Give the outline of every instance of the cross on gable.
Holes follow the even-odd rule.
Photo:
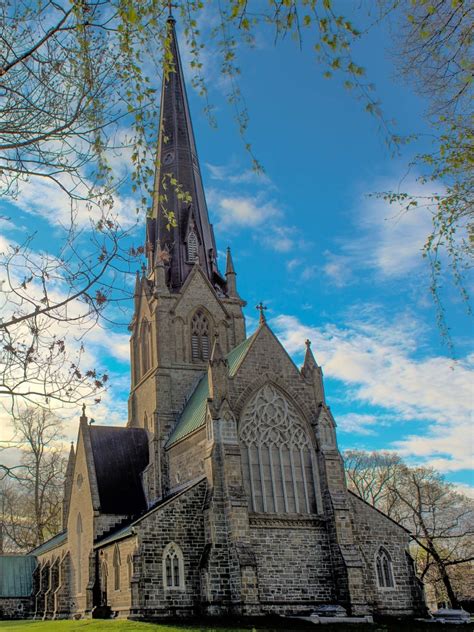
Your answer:
[[[257,311],[258,309],[260,313],[259,321],[261,325],[262,324],[266,322],[264,311],[267,310],[267,307],[262,304],[264,303],[260,302],[256,307]]]

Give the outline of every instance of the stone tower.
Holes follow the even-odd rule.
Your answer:
[[[134,315],[131,324],[131,385],[128,426],[141,427],[148,431],[150,446],[150,463],[144,476],[148,503],[161,498],[169,488],[167,469],[163,449],[172,425],[186,403],[186,396],[207,369],[214,339],[218,337],[222,352],[226,354],[245,339],[245,326],[242,309],[245,304],[237,293],[234,265],[228,249],[225,276],[220,273],[217,265],[215,239],[207,208],[176,36],[174,19],[170,17],[167,22],[174,67],[162,84],[158,147],[152,214],[147,220],[146,235],[147,270],[136,278]],[[186,192],[192,201],[183,201],[178,190]]]

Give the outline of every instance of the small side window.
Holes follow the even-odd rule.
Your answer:
[[[392,560],[388,552],[381,546],[376,556],[376,569],[378,586],[381,588],[393,588],[395,585],[394,581]]]
[[[184,588],[184,564],[182,552],[178,545],[174,543],[169,543],[166,547],[163,554],[163,582],[165,590],[182,589]]]

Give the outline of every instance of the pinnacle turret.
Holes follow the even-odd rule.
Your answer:
[[[229,297],[234,298],[238,298],[238,294],[236,284],[236,275],[233,262],[230,248],[228,246],[226,257],[226,273],[227,293]]]
[[[321,402],[325,401],[323,378],[322,370],[317,363],[311,349],[311,341],[307,339],[305,342],[306,348],[304,362],[301,371],[302,376],[308,381],[313,383],[317,400]]]

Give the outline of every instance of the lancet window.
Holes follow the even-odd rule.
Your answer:
[[[198,260],[199,253],[198,252],[198,239],[196,234],[193,229],[188,233],[187,242],[187,260],[190,262],[194,262]]]
[[[318,485],[316,473],[315,453],[303,420],[291,402],[284,396],[282,392],[271,384],[267,384],[252,397],[245,409],[241,420],[239,433],[242,450],[242,463],[244,479],[249,499],[249,507],[251,511],[277,513],[301,513],[310,514],[318,512]]]
[[[142,323],[140,330],[140,344],[141,366],[141,376],[145,375],[151,367],[150,354],[151,356],[151,346],[150,323],[145,320]]]
[[[83,592],[82,591],[82,537],[83,533],[82,518],[80,512],[77,516],[76,524],[77,544],[77,588],[79,593]]]
[[[388,552],[381,546],[376,556],[376,563],[377,579],[379,587],[384,588],[390,588],[394,587],[393,567],[391,558]]]
[[[163,582],[165,589],[178,589],[184,587],[184,567],[183,556],[180,548],[174,543],[169,543],[165,549],[163,556]]]
[[[191,326],[191,349],[193,361],[207,361],[209,358],[209,348],[210,328],[208,319],[202,310],[198,310],[192,317]]]
[[[114,590],[120,590],[120,565],[121,567],[120,552],[117,544],[114,549],[113,559],[114,579]]]

